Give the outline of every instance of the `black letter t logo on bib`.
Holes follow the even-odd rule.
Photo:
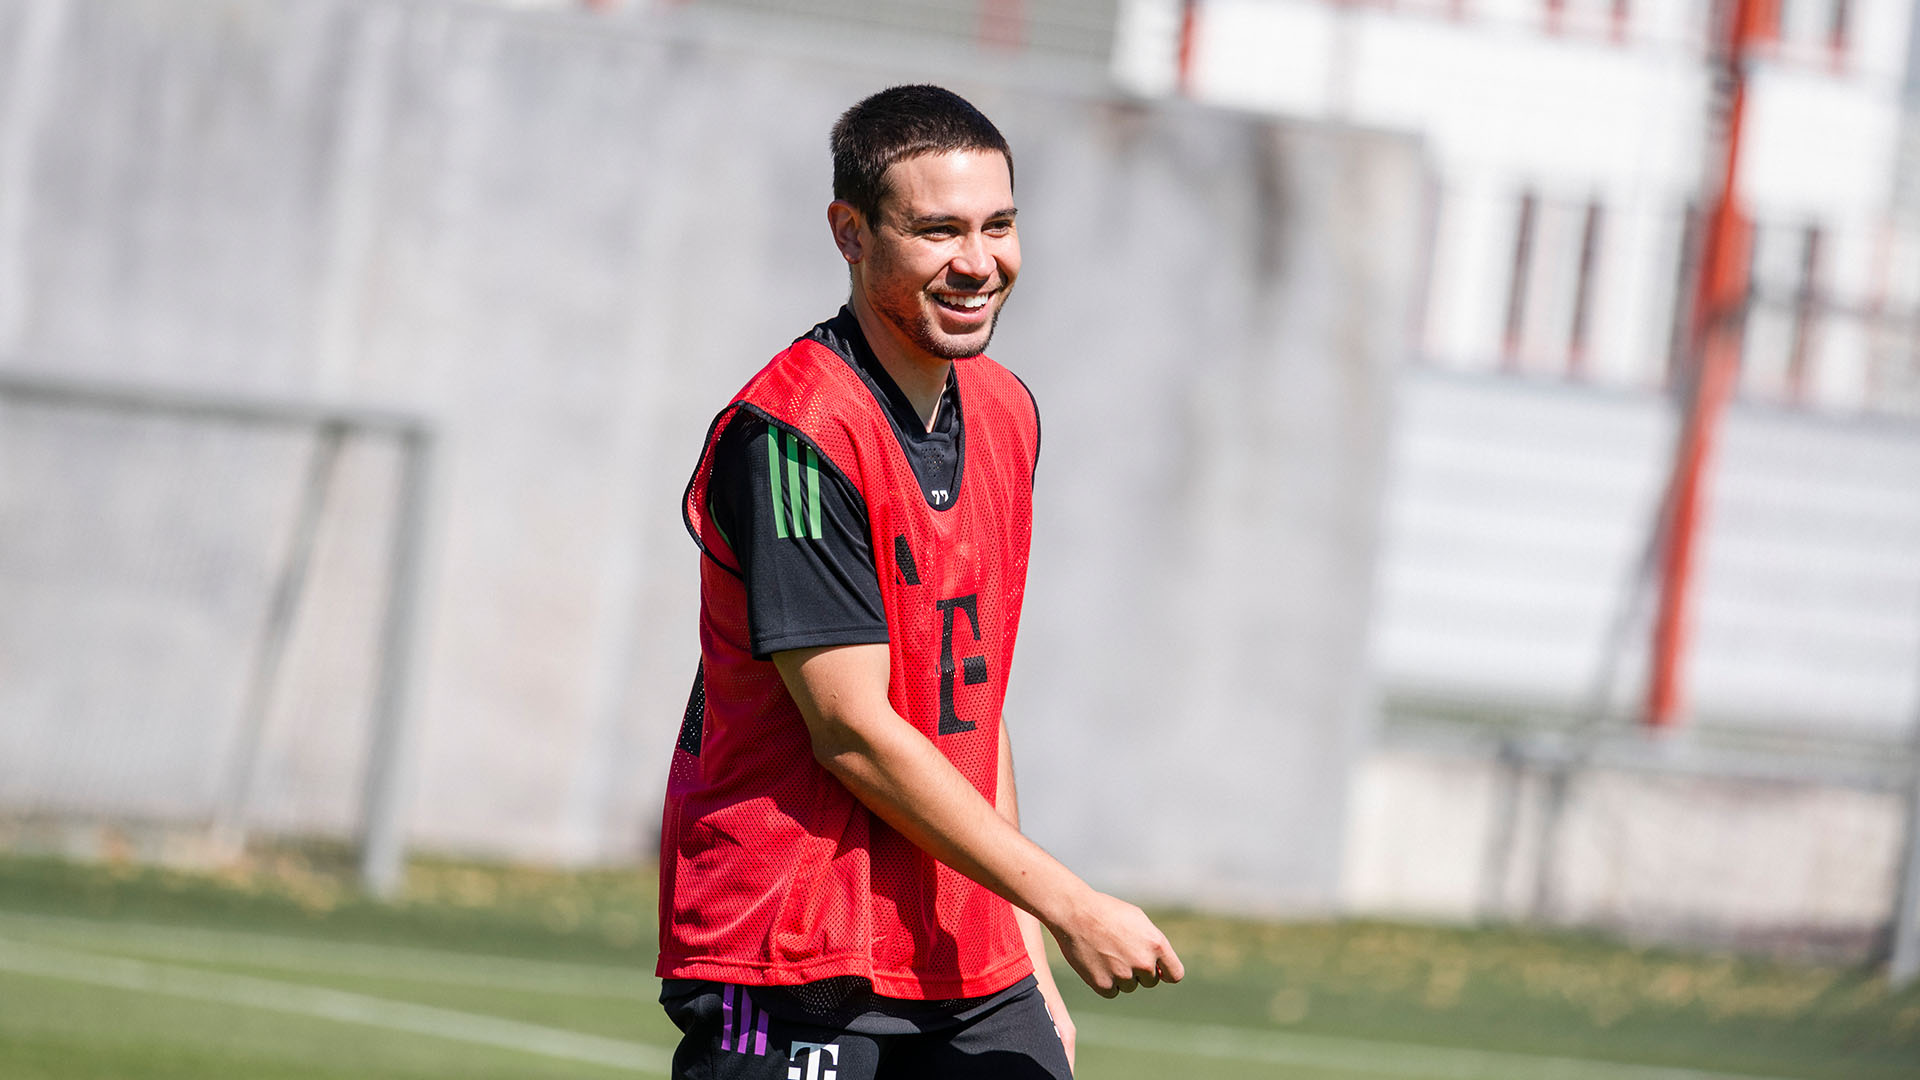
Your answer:
[[[942,644],[940,662],[940,714],[938,734],[946,735],[972,731],[976,726],[975,722],[960,720],[955,707],[954,683],[957,672],[953,646],[956,609],[966,613],[974,642],[981,641],[977,609],[977,593],[939,601],[935,605],[942,614]],[[962,662],[965,685],[976,685],[988,681],[988,671],[985,656],[966,656]]]

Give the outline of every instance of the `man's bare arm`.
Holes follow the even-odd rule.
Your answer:
[[[1182,978],[1185,971],[1168,941],[1138,907],[1092,889],[1026,837],[970,784],[928,739],[893,710],[887,698],[889,657],[887,645],[871,644],[785,651],[774,654],[774,661],[809,728],[815,758],[871,810],[922,849],[1038,918],[1054,933],[1068,962],[1095,991],[1107,996]]]

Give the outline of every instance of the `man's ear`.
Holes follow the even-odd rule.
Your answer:
[[[826,210],[831,231],[836,246],[849,264],[858,264],[864,257],[864,219],[860,211],[844,200],[834,200]]]

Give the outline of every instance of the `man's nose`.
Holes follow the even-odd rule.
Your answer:
[[[961,239],[959,248],[949,265],[955,273],[967,277],[984,279],[992,276],[995,261],[988,249],[986,238],[980,232],[970,232]]]

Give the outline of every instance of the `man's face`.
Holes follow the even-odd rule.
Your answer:
[[[926,358],[955,359],[981,354],[986,348],[999,312],[1019,271],[1020,253],[1009,169],[1005,157],[995,150],[923,155],[894,163],[886,173],[886,193],[877,220],[865,223],[854,282],[899,344]]]

